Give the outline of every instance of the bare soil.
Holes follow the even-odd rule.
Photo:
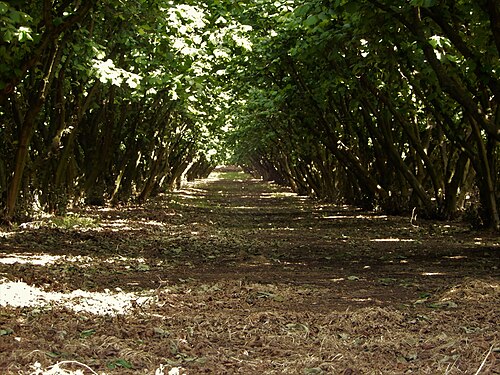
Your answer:
[[[461,223],[441,223],[387,216],[348,207],[322,203],[291,194],[288,190],[252,179],[243,173],[220,172],[173,193],[164,194],[142,206],[105,207],[76,211],[64,218],[46,218],[11,229],[0,229],[0,374],[76,373],[91,374],[411,374],[500,374],[500,270],[500,239],[494,233],[473,231]]]

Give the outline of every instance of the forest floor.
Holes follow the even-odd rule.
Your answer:
[[[388,216],[320,202],[296,196],[285,189],[253,179],[240,172],[220,172],[173,193],[163,195],[142,206],[95,208],[72,212],[69,216],[45,218],[13,229],[0,228],[0,374],[10,374],[116,374],[438,374],[500,374],[500,239],[490,232],[476,232],[459,223],[442,223]]]

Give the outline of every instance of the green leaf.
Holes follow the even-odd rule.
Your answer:
[[[6,42],[11,42],[13,38],[13,34],[11,30],[6,30],[4,31],[3,40]]]
[[[294,14],[299,17],[302,17],[306,15],[311,7],[311,5],[309,4],[305,4],[298,7],[294,10]]]
[[[455,302],[451,301],[442,301],[430,304],[429,303],[429,307],[434,308],[457,308],[458,306]]]
[[[137,266],[137,270],[140,271],[144,272],[145,271],[149,271],[150,269],[149,265],[145,264],[140,264]]]
[[[107,367],[110,369],[123,368],[132,369],[133,367],[133,365],[129,362],[123,359],[118,359],[114,361],[107,364]]]
[[[390,278],[381,278],[377,281],[381,284],[385,286],[393,285],[397,280],[398,279]]]
[[[308,26],[312,26],[316,25],[319,21],[319,19],[317,15],[311,15],[304,21],[304,25]]]
[[[11,329],[0,329],[0,336],[4,336],[12,334],[14,331]]]
[[[7,13],[7,12],[9,8],[8,4],[4,3],[5,2],[0,2],[0,14],[4,14]]]
[[[29,40],[33,41],[33,37],[31,35],[31,29],[24,27],[20,27],[19,29],[18,36],[18,40],[21,42],[25,42]]]
[[[9,17],[13,23],[20,23],[21,21],[21,13],[17,11],[13,10],[11,10]]]
[[[91,336],[97,332],[93,329],[88,329],[90,330],[85,330],[80,333],[80,337],[83,338],[87,338]]]

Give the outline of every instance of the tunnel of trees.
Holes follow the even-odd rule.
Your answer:
[[[236,1],[232,0],[183,1],[151,0],[9,0],[0,2],[0,201],[3,222],[27,219],[37,211],[62,214],[71,205],[117,203],[133,200],[141,202],[178,184],[182,176],[191,179],[204,176],[218,163],[235,163],[261,178],[290,186],[295,192],[330,201],[345,203],[395,214],[416,212],[424,217],[448,220],[465,211],[480,225],[500,230],[499,206],[500,202],[500,3],[496,0],[275,0]]]

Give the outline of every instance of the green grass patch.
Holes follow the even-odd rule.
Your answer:
[[[218,172],[219,174],[219,178],[227,180],[242,180],[251,179],[252,177],[246,173],[241,171],[237,171],[239,172]]]
[[[73,214],[70,214],[62,216],[57,216],[50,219],[50,225],[54,227],[65,229],[84,228],[95,228],[99,226],[99,221],[93,218],[83,217],[79,215]]]

